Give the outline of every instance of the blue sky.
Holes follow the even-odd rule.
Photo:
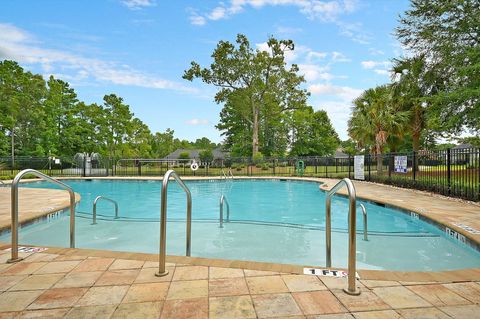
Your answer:
[[[297,63],[306,78],[305,88],[312,92],[308,102],[316,109],[326,109],[341,139],[347,139],[346,129],[352,100],[365,89],[389,81],[388,69],[391,59],[402,54],[402,48],[393,36],[398,16],[409,7],[408,0],[269,0],[177,1],[157,0],[37,1],[3,0],[0,15],[0,58],[17,60],[24,68],[47,77],[51,74],[71,83],[81,99],[89,103],[101,103],[104,95],[114,93],[122,97],[136,115],[155,132],[173,128],[177,137],[192,140],[205,136],[219,143],[222,138],[214,126],[218,123],[221,106],[214,103],[215,88],[204,85],[199,81],[189,82],[180,78],[193,59],[203,66],[210,64],[210,56],[219,40],[235,40],[237,32],[245,34],[253,45],[262,50],[269,36],[294,40],[296,50],[287,56],[288,63]]]

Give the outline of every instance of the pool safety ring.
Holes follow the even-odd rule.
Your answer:
[[[190,166],[191,170],[194,171],[198,170],[199,166],[197,162],[196,164],[195,160]]]

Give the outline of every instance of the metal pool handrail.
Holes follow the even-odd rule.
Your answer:
[[[42,179],[60,186],[68,191],[70,196],[70,248],[75,248],[75,195],[73,189],[69,186],[51,177],[33,169],[25,169],[17,174],[11,184],[11,221],[12,219],[11,228],[12,237],[11,252],[11,258],[6,262],[11,263],[17,262],[23,259],[18,257],[18,184],[22,178],[24,176],[28,174],[34,175]]]
[[[351,180],[347,178],[344,178],[333,187],[328,193],[326,197],[326,267],[331,267],[331,197],[340,189],[344,186],[346,186],[349,194],[349,243],[348,266],[348,287],[342,290],[348,294],[353,295],[359,295],[360,291],[356,286],[356,192],[353,184]]]
[[[363,239],[364,241],[368,241],[368,236],[367,219],[367,212],[365,206],[362,204],[360,204],[361,210],[362,208],[363,216],[363,231],[364,235]]]
[[[96,212],[97,202],[101,199],[108,201],[114,204],[115,206],[115,217],[113,218],[117,219],[119,218],[118,213],[118,203],[114,200],[111,199],[104,196],[97,196],[94,201],[93,204],[93,218],[92,225],[98,224],[96,222],[96,217],[97,213]]]
[[[223,168],[222,167],[221,173],[222,171],[223,177],[224,179],[228,179],[229,178],[233,179],[234,178],[233,173],[230,167],[228,171],[228,177],[227,174]]]
[[[191,209],[192,203],[191,196],[191,192],[174,170],[168,170],[165,174],[163,180],[161,192],[161,205],[160,228],[160,237],[159,260],[159,270],[155,275],[159,277],[168,275],[168,270],[166,270],[166,233],[167,211],[167,187],[172,176],[183,189],[187,196],[187,214],[186,237],[186,256],[190,256],[191,244]]]
[[[229,204],[225,195],[222,194],[220,198],[220,215],[219,219],[220,223],[220,228],[223,228],[223,209],[225,203],[227,207],[227,222],[229,221],[230,211]]]

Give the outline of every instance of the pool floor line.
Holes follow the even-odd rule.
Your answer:
[[[325,227],[317,227],[312,225],[296,224],[292,223],[272,222],[252,220],[237,220],[232,219],[229,221],[224,221],[224,225],[229,223],[240,224],[246,224],[259,225],[273,227],[279,227],[312,230],[325,231]],[[368,231],[368,236],[385,236],[408,237],[420,237],[433,238],[440,237],[440,235],[430,233],[414,232],[392,232]],[[150,222],[159,223],[159,219],[124,217],[120,217],[116,219],[110,216],[106,215],[97,214],[97,220],[112,222]],[[219,223],[218,219],[192,219],[192,222],[207,223]],[[84,212],[77,212],[77,217],[86,219],[90,219],[92,215]],[[332,232],[339,233],[348,233],[348,229],[332,228]],[[186,222],[186,219],[169,219],[168,222]],[[363,234],[363,229],[358,229],[356,234],[360,235]],[[86,215],[84,216],[78,215],[78,213]]]

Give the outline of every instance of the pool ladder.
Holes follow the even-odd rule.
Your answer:
[[[233,173],[231,168],[230,167],[228,171],[227,174],[223,168],[222,169],[222,175],[224,176],[221,176],[222,178],[227,179],[229,178],[232,179],[234,178]]]
[[[351,180],[347,178],[344,178],[334,186],[332,188],[328,193],[326,197],[326,267],[331,268],[331,199],[334,194],[344,186],[347,186],[349,201],[349,213],[348,222],[349,236],[348,267],[348,284],[347,288],[343,288],[344,292],[350,295],[360,295],[360,289],[356,287],[356,190]],[[366,229],[364,229],[364,237],[365,239]],[[364,209],[364,218],[366,216],[366,212]],[[363,221],[366,222],[366,217]]]
[[[114,204],[115,208],[115,217],[113,218],[117,219],[119,218],[118,209],[118,204],[115,200],[108,198],[104,196],[97,196],[94,201],[93,204],[93,216],[92,225],[93,225],[97,224],[96,220],[97,212],[97,202],[102,199],[103,200],[108,201]]]
[[[223,209],[225,204],[226,204],[227,210],[227,216],[226,221],[228,222],[230,221],[229,216],[230,218],[230,210],[228,201],[225,195],[223,193],[220,198],[219,207],[220,205],[220,214],[219,218],[220,228],[223,228]]]
[[[173,177],[186,193],[187,199],[186,245],[186,256],[190,256],[191,250],[191,209],[192,205],[191,194],[190,190],[176,173],[174,170],[168,170],[165,174],[163,179],[161,193],[161,205],[160,228],[160,236],[159,259],[159,267],[158,272],[154,274],[159,277],[168,275],[168,270],[166,270],[166,233],[167,211],[167,190],[170,179],[170,177]]]
[[[70,201],[69,205],[70,209],[70,248],[75,248],[75,193],[71,187],[51,177],[36,170],[30,169],[25,169],[17,174],[11,184],[11,233],[12,237],[11,250],[11,258],[6,262],[11,263],[20,261],[24,258],[18,257],[18,189],[18,185],[21,179],[27,174],[36,176],[44,180],[57,185],[65,189],[69,192],[69,197]]]

